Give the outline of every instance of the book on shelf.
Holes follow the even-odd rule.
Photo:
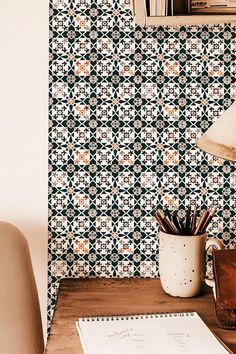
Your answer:
[[[152,16],[156,17],[161,16],[173,16],[193,14],[201,15],[202,14],[217,14],[221,15],[228,14],[236,14],[236,0],[146,0],[147,16]]]
[[[168,6],[168,1],[166,0],[149,0],[150,16],[167,16]]]
[[[146,0],[147,14],[149,16],[166,16],[183,15],[190,14],[191,6],[191,0]]]
[[[227,354],[232,352],[220,341],[214,335],[196,312],[184,312],[180,313],[158,314],[100,317],[90,317],[80,318],[76,321],[76,325],[82,347],[85,354],[139,354],[143,353],[148,354],[160,353],[171,354],[179,354],[183,353],[196,354],[196,353],[207,354],[211,353],[218,354]]]
[[[230,13],[231,14],[235,13],[236,15],[236,1],[234,0],[205,0],[201,1],[197,0],[191,0],[191,13],[194,14],[194,13],[201,14],[226,14]]]
[[[219,8],[214,8],[210,7],[212,8],[196,8],[193,10],[192,8],[192,14],[216,14],[220,15],[227,14],[235,14],[236,16],[236,8],[223,8],[225,9]]]

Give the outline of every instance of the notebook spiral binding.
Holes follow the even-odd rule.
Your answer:
[[[195,316],[195,313],[193,312],[184,312],[180,313],[170,313],[150,314],[135,315],[119,316],[111,316],[91,317],[84,317],[80,319],[83,321],[89,321],[93,322],[98,321],[109,321],[126,320],[141,319],[160,318],[179,317],[191,317]]]

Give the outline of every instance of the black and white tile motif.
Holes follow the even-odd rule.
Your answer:
[[[51,0],[50,9],[50,81],[49,86],[50,108],[49,147],[49,307],[48,317],[50,321],[57,292],[58,280],[62,277],[126,277],[135,276],[154,277],[158,276],[157,256],[158,252],[157,233],[158,229],[151,215],[153,208],[168,205],[173,208],[182,208],[190,202],[205,207],[211,203],[215,205],[218,211],[209,234],[223,239],[226,246],[234,247],[236,174],[234,165],[209,156],[198,150],[195,144],[196,140],[220,114],[232,103],[236,93],[236,63],[235,59],[236,39],[235,25],[177,27],[163,27],[143,29],[133,24],[128,0]]]

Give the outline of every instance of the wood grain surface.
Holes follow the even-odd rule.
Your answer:
[[[159,279],[136,278],[114,279],[107,279],[101,278],[91,279],[85,278],[83,279],[62,279],[60,283],[58,298],[54,313],[51,330],[46,349],[46,354],[83,354],[82,349],[75,325],[75,321],[80,317],[93,316],[135,314],[196,311],[215,334],[236,354],[236,332],[218,328],[215,321],[215,312],[212,291],[208,288],[203,295],[192,298],[176,298],[165,294],[161,287]]]

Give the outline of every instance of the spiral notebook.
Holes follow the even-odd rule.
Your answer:
[[[229,352],[224,345],[220,343],[196,312],[187,312],[185,313],[159,314],[131,316],[97,317],[91,317],[79,318],[76,325],[80,338],[84,354],[177,354],[183,353],[196,354],[228,354]]]

